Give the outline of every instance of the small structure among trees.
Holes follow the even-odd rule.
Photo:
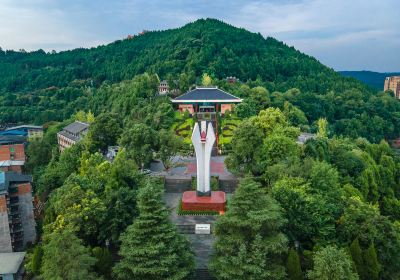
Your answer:
[[[57,136],[60,151],[62,152],[65,149],[70,147],[83,139],[83,136],[87,133],[89,126],[89,124],[83,122],[77,121],[76,121],[63,128],[63,130],[58,133]]]
[[[172,100],[172,103],[178,105],[178,110],[182,112],[188,111],[191,115],[196,114],[199,118],[199,116],[204,117],[206,113],[210,114],[214,114],[219,113],[224,114],[228,111],[233,111],[234,105],[242,102],[242,99],[235,96],[216,87],[210,87],[198,87]]]
[[[169,91],[169,86],[167,81],[166,80],[162,80],[164,81],[161,81],[159,87],[159,91],[158,91],[160,95],[164,95],[168,93]]]

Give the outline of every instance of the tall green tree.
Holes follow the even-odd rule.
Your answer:
[[[115,266],[114,271],[115,276],[119,279],[134,279],[143,280],[152,279],[156,280],[173,279],[186,279],[190,276],[194,269],[194,259],[187,240],[182,236],[178,234],[174,225],[170,223],[168,211],[163,204],[161,197],[162,189],[160,185],[153,182],[148,182],[148,184],[139,191],[137,202],[138,203],[139,215],[135,220],[133,224],[129,226],[125,232],[121,237],[121,246],[120,251],[121,261]]]
[[[326,119],[324,118],[320,118],[317,123],[318,127],[318,131],[317,134],[318,136],[323,138],[328,136],[328,123]]]
[[[122,132],[121,126],[122,126],[120,117],[116,114],[110,113],[102,113],[96,117],[94,122],[90,125],[89,130],[87,137],[87,143],[90,150],[94,152],[99,151],[103,152],[107,151],[108,146],[116,145],[119,137]]]
[[[314,268],[307,273],[309,280],[355,280],[359,279],[357,273],[353,272],[352,267],[351,259],[347,254],[344,249],[339,249],[334,246],[328,246],[316,252],[313,258],[314,264]]]
[[[285,226],[286,232],[291,239],[304,243],[313,242],[317,240],[326,241],[332,240],[335,235],[335,227],[336,223],[335,214],[336,206],[331,204],[324,195],[317,193],[313,193],[310,183],[308,183],[302,178],[283,178],[275,183],[272,189],[273,196],[280,204],[285,206],[285,216],[288,221],[287,225]]]
[[[100,277],[93,272],[93,267],[96,262],[96,259],[90,255],[90,251],[83,245],[81,240],[77,237],[71,229],[67,227],[54,231],[45,237],[45,242],[43,246],[44,256],[43,254],[42,272],[41,277],[45,280],[62,280],[101,279]]]
[[[363,258],[363,253],[359,243],[359,241],[357,237],[356,239],[354,239],[349,248],[350,250],[351,257],[354,263],[358,274],[360,279],[367,279],[369,278],[365,278],[366,273],[365,269],[366,269]]]
[[[138,211],[136,205],[137,192],[139,188],[143,183],[143,176],[136,172],[137,166],[133,160],[129,158],[125,150],[120,150],[111,166],[110,174],[107,178],[103,200],[108,209],[105,214],[105,219],[101,226],[100,236],[102,240],[108,239],[113,242],[118,243],[120,234],[132,223],[132,219],[138,215]]]
[[[119,144],[126,149],[133,158],[139,167],[143,167],[151,162],[153,158],[153,153],[157,150],[158,146],[158,140],[157,133],[150,127],[144,124],[140,123],[138,124],[134,124],[129,128],[125,130],[120,139]]]
[[[304,276],[301,268],[300,259],[298,254],[294,248],[290,248],[286,264],[287,274],[288,272],[288,278],[291,280],[303,280]]]
[[[280,207],[265,191],[261,186],[250,179],[244,179],[240,184],[231,201],[228,209],[224,215],[220,216],[215,225],[215,234],[217,239],[214,245],[215,252],[211,262],[210,267],[214,275],[219,279],[284,279],[286,275],[284,266],[282,256],[287,250],[287,237],[280,231],[285,222],[282,216]]]
[[[238,127],[235,131],[231,143],[232,151],[229,155],[226,160],[227,166],[231,169],[237,172],[241,172],[246,173],[250,172],[254,174],[259,174],[261,171],[260,163],[261,153],[262,146],[259,144],[263,142],[264,137],[262,130],[253,124],[251,121],[245,120]],[[253,149],[249,149],[250,146]]]
[[[381,273],[381,277],[385,279],[395,279],[400,277],[400,251],[396,248],[400,248],[400,226],[398,222],[393,223],[387,217],[380,215],[378,205],[373,205],[363,202],[360,198],[354,197],[350,197],[346,202],[346,206],[343,214],[338,220],[337,234],[340,242],[349,242],[358,237],[361,244],[374,244],[379,262],[382,266]]]
[[[159,143],[159,147],[157,153],[159,157],[162,161],[165,168],[169,168],[171,163],[171,158],[176,155],[181,147],[182,147],[183,143],[182,139],[176,135],[176,134],[169,130],[164,130],[163,128],[158,134]]]
[[[257,126],[263,130],[265,136],[269,135],[285,128],[289,126],[289,124],[286,118],[286,117],[279,108],[272,108],[272,107],[265,110],[260,111],[258,115],[256,117],[252,118],[252,122],[257,125]]]
[[[203,73],[201,83],[204,86],[210,86],[212,83],[212,79],[207,73]]]
[[[372,243],[365,251],[363,257],[365,265],[365,274],[367,277],[366,279],[374,280],[378,280],[379,278],[381,267],[378,260],[374,244]]]
[[[101,275],[105,277],[105,279],[111,279],[111,274],[113,262],[112,257],[110,251],[106,248],[96,247],[92,249],[92,253],[95,258],[96,258],[96,262],[94,266],[95,271]]]
[[[40,274],[43,256],[43,250],[41,245],[37,244],[34,249],[32,253],[28,253],[26,259],[26,263],[25,267],[27,271],[28,275],[32,275],[39,276]]]

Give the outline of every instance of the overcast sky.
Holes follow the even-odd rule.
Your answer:
[[[178,27],[200,18],[217,18],[233,25],[276,38],[318,59],[323,63],[337,70],[370,70],[383,72],[400,71],[400,19],[399,0],[266,0],[262,1],[242,0],[195,0],[191,1],[177,0],[79,0],[0,0],[0,45],[3,49],[50,50],[62,50],[80,47],[90,47],[108,43],[145,29],[156,30]]]

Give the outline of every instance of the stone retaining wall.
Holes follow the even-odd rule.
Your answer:
[[[220,178],[219,181],[219,190],[223,191],[226,193],[234,193],[238,185],[238,180],[235,178]]]
[[[192,180],[191,178],[183,177],[166,177],[164,181],[165,183],[165,191],[168,193],[183,193],[183,192],[192,190]],[[219,189],[220,191],[224,191],[226,193],[234,193],[238,185],[238,180],[235,178],[219,178],[218,181]]]
[[[181,193],[185,191],[189,191],[192,190],[192,186],[191,182],[192,182],[191,178],[180,178],[166,177],[165,180],[165,191],[171,193]]]

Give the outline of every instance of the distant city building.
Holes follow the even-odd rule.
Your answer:
[[[32,177],[29,175],[24,175],[13,172],[0,172],[0,253],[5,253],[18,251],[22,251],[25,247],[27,243],[35,241],[36,235],[33,206],[32,189],[31,185]]]
[[[300,144],[305,144],[308,140],[313,139],[314,139],[318,136],[316,134],[308,133],[302,132],[304,133],[300,133],[299,137],[298,135],[297,143]]]
[[[0,148],[0,171],[14,171],[20,173],[22,173],[26,158],[25,153],[25,148],[24,144],[14,144],[12,145],[1,145]]]
[[[164,80],[160,82],[159,89],[159,94],[162,95],[167,94],[169,91],[169,86],[167,81],[165,80]]]
[[[77,121],[75,121],[67,126],[61,131],[57,133],[57,136],[59,148],[61,152],[65,149],[70,147],[83,139],[84,135],[88,132],[89,124]]]
[[[5,280],[21,280],[23,279],[23,275],[25,271],[24,266],[24,260],[26,253],[24,252],[14,252],[10,253],[0,253],[0,279]]]
[[[394,92],[396,98],[399,99],[400,99],[400,76],[394,76],[390,77],[386,77],[384,84],[384,91],[391,90]]]

